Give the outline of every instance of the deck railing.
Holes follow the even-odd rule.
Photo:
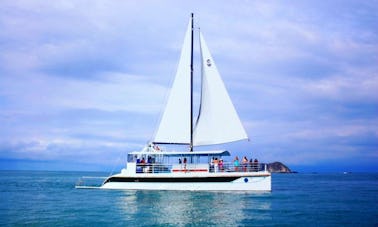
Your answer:
[[[264,163],[254,163],[240,164],[237,166],[234,165],[234,163],[228,162],[227,162],[222,165],[219,165],[218,163],[218,167],[211,165],[209,165],[209,172],[225,172],[223,171],[230,172],[255,172],[266,171],[267,169],[267,165]]]
[[[235,166],[234,163],[228,162],[223,163],[223,164],[216,166],[209,164],[208,165],[204,164],[176,164],[140,163],[136,164],[136,173],[160,173],[183,172],[211,172],[209,173],[218,172],[262,172],[267,171],[267,164],[263,163],[254,163],[240,164],[239,166]]]
[[[170,173],[172,169],[172,164],[149,164],[145,163],[147,164],[137,164],[136,167],[136,173]]]

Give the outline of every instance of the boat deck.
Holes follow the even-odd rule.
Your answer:
[[[243,164],[236,166],[232,163],[226,162],[221,165],[216,166],[209,164],[183,164],[185,163],[177,164],[170,164],[148,163],[142,163],[136,164],[136,174],[149,173],[168,173],[189,172],[202,172],[206,173],[237,172],[237,173],[244,172],[267,172],[267,165],[264,163],[253,163]]]

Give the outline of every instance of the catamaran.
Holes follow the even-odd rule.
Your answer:
[[[107,177],[99,188],[106,189],[149,190],[182,190],[205,191],[271,191],[271,175],[268,171],[266,164],[251,162],[246,163],[232,162],[224,162],[223,157],[230,156],[230,152],[226,150],[218,150],[206,151],[194,150],[195,147],[228,143],[249,139],[230,98],[201,32],[199,32],[202,69],[202,82],[200,104],[198,116],[195,125],[193,122],[193,14],[191,14],[175,78],[160,123],[153,139],[142,150],[128,153],[126,168],[122,169],[120,173]],[[186,151],[170,151],[160,148],[165,145],[185,145]],[[89,188],[87,186],[80,184],[76,188]]]

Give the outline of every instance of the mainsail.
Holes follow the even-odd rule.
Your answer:
[[[177,70],[175,79],[172,86],[166,107],[161,119],[160,124],[154,138],[154,143],[175,143],[188,144],[190,143],[191,121],[191,69],[191,40],[192,20],[190,20],[185,37]]]
[[[192,106],[191,95],[192,90],[191,86],[191,75],[192,21],[191,19],[187,30],[176,75],[167,104],[154,139],[153,143],[192,144],[195,146],[211,145],[224,143],[247,139],[248,137],[229,96],[212,57],[201,33],[200,34],[200,42],[202,69],[202,81],[200,109],[195,128],[191,129]]]

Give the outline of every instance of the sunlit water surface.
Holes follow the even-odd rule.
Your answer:
[[[357,173],[347,174],[274,174],[272,178],[273,189],[271,193],[200,192],[162,191],[131,191],[86,189],[74,189],[75,184],[79,177],[84,175],[101,176],[107,175],[102,173],[23,171],[0,171],[1,182],[0,189],[0,225],[73,226],[97,225],[126,226],[189,226],[194,225],[199,226],[216,225],[220,226],[291,225],[320,226],[378,226],[378,174]]]

